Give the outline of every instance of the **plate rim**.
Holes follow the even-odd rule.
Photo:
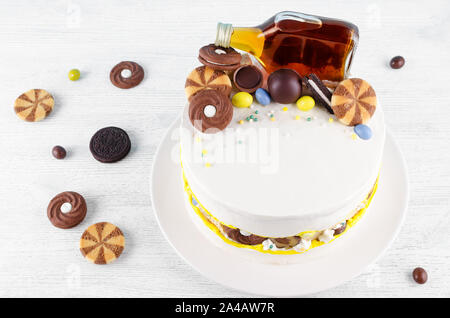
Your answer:
[[[347,281],[351,280],[360,275],[372,264],[376,262],[381,258],[396,239],[405,221],[410,197],[409,175],[405,159],[399,146],[393,136],[390,129],[386,126],[386,133],[385,150],[388,138],[391,143],[401,162],[404,187],[404,195],[401,199],[403,204],[403,209],[401,213],[401,217],[389,240],[382,249],[377,252],[375,256],[368,261],[366,265],[362,266],[351,274],[335,282],[324,288],[320,287],[306,292],[286,293],[282,295],[278,294],[276,295],[262,291],[255,292],[251,290],[238,287],[218,280],[209,273],[204,273],[195,265],[177,248],[169,237],[161,222],[155,202],[155,170],[165,142],[167,142],[169,136],[180,123],[181,116],[178,116],[166,131],[158,146],[154,156],[151,170],[150,183],[150,193],[153,212],[158,225],[166,240],[179,256],[197,272],[204,277],[213,282],[239,292],[243,292],[252,295],[256,295],[278,297],[292,297],[310,295],[337,287]],[[204,240],[210,240],[206,236]]]

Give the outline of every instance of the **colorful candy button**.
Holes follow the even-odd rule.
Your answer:
[[[259,103],[264,106],[270,104],[271,100],[269,93],[264,89],[262,88],[258,88],[255,93],[255,97],[258,102]]]
[[[368,126],[363,124],[359,124],[354,127],[354,131],[361,139],[366,140],[370,139],[371,138],[373,134],[371,128]]]
[[[240,108],[244,108],[251,107],[249,106],[253,103],[253,99],[252,95],[246,92],[239,92],[234,95],[232,99],[232,104],[237,107]]]
[[[306,95],[299,98],[296,103],[298,109],[302,111],[308,111],[312,109],[315,105],[315,100],[310,96],[306,96]]]
[[[77,81],[80,77],[80,71],[77,69],[73,69],[69,71],[68,76],[71,81]]]

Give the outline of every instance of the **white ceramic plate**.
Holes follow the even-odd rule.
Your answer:
[[[254,294],[284,297],[310,294],[334,287],[360,274],[365,268],[376,260],[391,244],[399,231],[405,216],[408,199],[408,187],[406,167],[402,156],[391,135],[387,132],[382,169],[380,175],[378,190],[369,208],[361,220],[344,235],[331,243],[314,249],[299,255],[285,256],[294,258],[274,264],[274,255],[258,254],[252,251],[232,247],[214,237],[206,237],[212,235],[203,223],[198,225],[192,220],[193,211],[186,210],[179,160],[179,142],[177,136],[177,129],[181,123],[178,119],[169,129],[155,156],[152,174],[151,187],[153,208],[162,231],[169,242],[182,258],[203,275],[210,279],[228,287]]]

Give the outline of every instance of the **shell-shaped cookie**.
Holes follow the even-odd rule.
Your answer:
[[[119,257],[124,249],[125,243],[125,239],[121,230],[113,224],[106,222],[101,222],[90,226],[86,230],[82,235],[80,242],[80,250],[84,257],[96,264],[107,264]]]
[[[207,89],[216,90],[222,92],[224,95],[229,96],[232,88],[231,81],[227,74],[223,71],[219,70],[215,70],[209,67],[205,66],[201,66],[193,70],[189,75],[186,81],[185,88],[185,92],[188,99],[189,100],[196,94],[200,91]]]
[[[337,118],[346,125],[353,126],[367,123],[373,115],[377,106],[377,100],[375,92],[371,85],[364,80],[357,78],[352,78],[343,81],[338,85],[331,98],[331,106]]]
[[[54,104],[54,100],[51,94],[46,91],[42,89],[31,89],[18,97],[15,101],[14,105],[14,109],[18,117],[23,120],[31,122],[35,122],[39,121],[43,119],[53,110]]]

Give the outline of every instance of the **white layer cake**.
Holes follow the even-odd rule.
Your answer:
[[[307,112],[299,111],[294,104],[284,105],[273,103],[264,107],[255,101],[250,108],[234,108],[233,119],[226,129],[216,134],[204,134],[194,128],[188,116],[188,104],[185,108],[181,128],[181,159],[185,178],[196,201],[216,220],[232,228],[240,229],[244,235],[255,235],[271,238],[285,238],[312,231],[317,237],[338,224],[353,217],[360,209],[374,187],[380,168],[385,136],[384,116],[380,104],[368,124],[374,134],[370,140],[362,140],[354,134],[354,129],[341,123],[323,107],[317,106]]]

